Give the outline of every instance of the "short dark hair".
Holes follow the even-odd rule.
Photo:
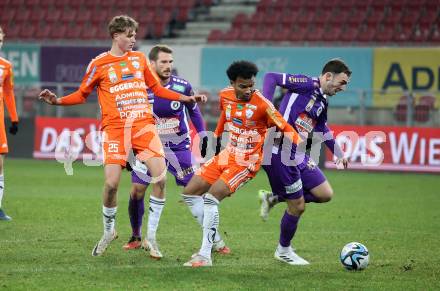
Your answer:
[[[114,33],[123,33],[128,29],[130,33],[131,32],[137,32],[138,28],[138,24],[132,17],[125,15],[120,15],[112,18],[108,25],[108,31],[110,35],[113,38]]]
[[[244,79],[250,79],[255,76],[256,76],[258,72],[258,68],[257,67],[254,63],[247,61],[242,60],[240,61],[236,61],[232,63],[229,67],[226,72],[228,77],[231,81],[235,81],[238,77],[240,77]]]
[[[173,50],[169,47],[170,46],[158,44],[160,45],[155,45],[150,51],[148,56],[150,61],[156,61],[158,58],[159,52],[162,52],[172,54],[173,52]]]
[[[334,73],[335,74],[344,73],[349,77],[350,77],[352,72],[350,71],[349,67],[345,64],[343,60],[339,59],[335,58],[337,59],[332,59],[326,63],[322,70],[322,74],[324,74],[328,72]]]

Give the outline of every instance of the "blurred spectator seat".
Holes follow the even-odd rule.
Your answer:
[[[419,122],[427,122],[429,119],[430,111],[434,109],[435,101],[435,97],[431,96],[421,96],[419,100],[415,107],[415,120]]]

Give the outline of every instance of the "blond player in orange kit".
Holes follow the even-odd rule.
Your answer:
[[[158,79],[152,72],[144,54],[133,50],[138,23],[129,16],[123,15],[113,17],[109,24],[108,28],[112,41],[111,50],[100,55],[91,61],[79,89],[72,94],[59,98],[53,93],[46,89],[40,93],[39,98],[49,104],[65,106],[84,103],[88,95],[97,87],[98,99],[102,113],[102,123],[105,181],[103,195],[103,214],[104,234],[92,251],[92,256],[98,256],[103,254],[108,246],[117,236],[115,228],[115,218],[117,210],[117,191],[122,169],[126,165],[128,154],[132,148],[138,159],[144,162],[150,171],[153,178],[153,195],[161,198],[165,187],[166,167],[163,149],[155,127],[155,122],[149,102],[146,89],[150,89],[156,96],[177,101],[188,102],[206,101],[205,95],[188,96],[182,95],[162,87]]]
[[[4,103],[6,105],[12,124],[8,132],[14,135],[18,132],[18,116],[16,110],[14,92],[13,73],[12,64],[3,58],[0,57],[0,221],[8,221],[12,219],[2,210],[2,201],[4,189],[3,163],[5,154],[8,153],[8,147],[4,121]],[[0,26],[0,50],[2,46],[5,34]]]
[[[232,194],[239,188],[255,176],[261,165],[263,154],[263,144],[268,127],[275,126],[284,133],[285,137],[297,145],[300,141],[300,137],[293,127],[286,122],[270,101],[265,98],[258,90],[254,90],[255,80],[258,70],[255,64],[247,61],[238,61],[231,64],[227,70],[227,74],[231,85],[220,92],[220,118],[214,134],[218,139],[226,124],[230,133],[230,139],[225,149],[204,164],[198,173],[194,175],[183,191],[183,197],[194,217],[203,221],[203,236],[201,248],[184,266],[193,267],[199,267],[212,266],[211,250],[215,242],[219,224],[219,216],[218,205],[223,199]]]

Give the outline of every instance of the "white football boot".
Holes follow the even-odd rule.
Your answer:
[[[192,267],[196,268],[197,267],[208,267],[212,266],[212,260],[209,258],[207,258],[197,253],[192,255],[191,260],[183,264],[183,266],[188,267]]]
[[[155,241],[147,240],[146,237],[142,243],[142,248],[149,252],[150,257],[157,260],[160,260],[163,256],[159,249],[157,242]]]
[[[112,241],[118,238],[118,236],[116,230],[114,230],[113,234],[109,236],[103,235],[99,242],[96,244],[92,251],[92,256],[101,256],[105,251]]]
[[[291,265],[309,265],[310,263],[296,254],[292,249],[290,246],[287,250],[282,250],[278,247],[275,252],[274,256],[276,259]]]

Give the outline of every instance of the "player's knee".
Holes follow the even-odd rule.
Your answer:
[[[133,184],[132,187],[130,195],[133,199],[134,198],[138,200],[143,198],[145,194],[146,189],[147,187],[143,185],[137,184]]]
[[[110,195],[115,195],[117,191],[118,187],[118,182],[113,181],[109,180],[106,180],[105,185],[105,192]]]
[[[327,188],[329,189],[326,189],[321,197],[321,202],[329,202],[332,198],[334,194],[334,193],[332,188]]]
[[[296,216],[300,216],[304,213],[305,209],[305,204],[304,199],[299,199],[293,203],[288,203],[288,207],[287,212],[291,215]]]

